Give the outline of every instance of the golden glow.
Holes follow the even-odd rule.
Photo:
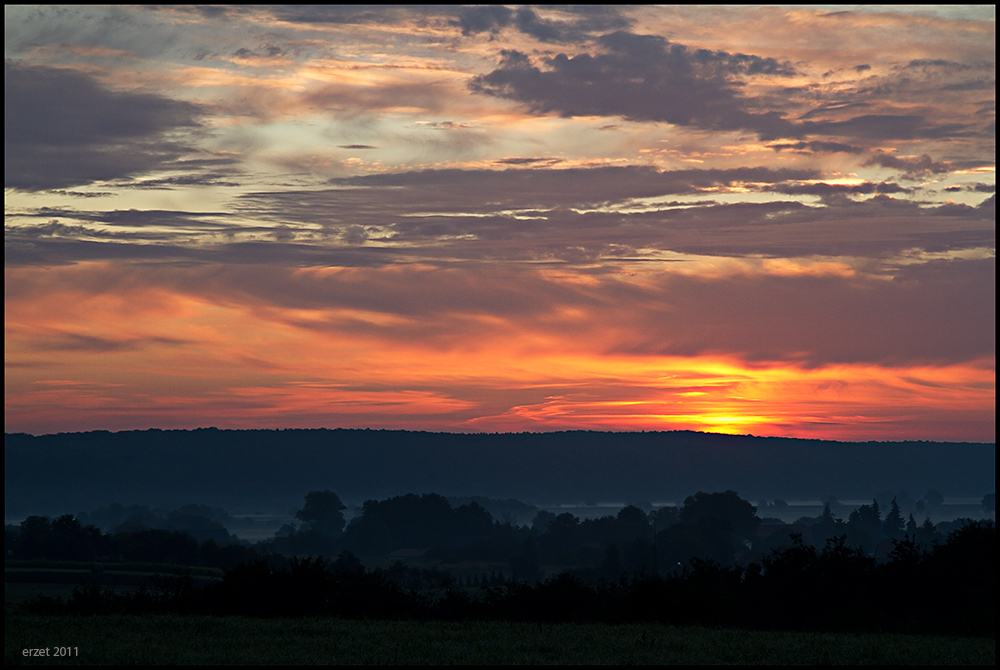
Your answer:
[[[992,439],[995,405],[994,359],[946,365],[841,364],[807,368],[783,361],[749,363],[724,355],[669,356],[602,352],[602,337],[615,339],[615,327],[580,309],[556,310],[550,317],[555,323],[576,324],[561,334],[509,316],[473,312],[448,314],[440,332],[424,320],[374,309],[279,307],[216,293],[190,293],[145,284],[141,276],[119,277],[115,287],[101,284],[109,265],[83,264],[74,267],[6,269],[8,285],[15,287],[5,302],[5,419],[8,432],[42,427],[113,428],[224,426],[339,426],[408,427],[468,431],[569,429],[654,430],[677,429],[843,439]],[[409,281],[404,270],[389,268],[378,271],[315,269],[294,271],[300,276],[333,277],[342,282]],[[574,335],[584,326],[592,336],[584,341]]]

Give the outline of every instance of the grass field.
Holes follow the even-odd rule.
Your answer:
[[[90,573],[95,565],[101,565],[103,571],[110,573],[135,574],[186,574],[194,577],[215,578],[221,578],[225,572],[221,568],[187,566],[165,563],[119,562],[105,564],[90,562],[42,560],[5,560],[5,572],[33,571],[74,572]]]
[[[330,619],[266,620],[237,617],[171,616],[48,617],[8,614],[5,618],[5,665],[46,663],[125,664],[191,664],[200,663],[251,664],[522,664],[527,663],[654,664],[995,664],[995,638],[954,638],[877,634],[866,635],[762,632],[669,627],[660,625],[607,625],[353,621]],[[24,657],[23,649],[48,648],[52,655],[56,647],[78,649],[78,657]]]
[[[222,578],[223,571],[216,568],[186,568],[174,565],[147,563],[123,563],[109,564],[100,574],[92,572],[93,563],[36,560],[32,561],[5,561],[5,612],[14,612],[23,601],[39,595],[67,599],[82,582],[97,582],[106,590],[121,592],[135,589],[138,584],[157,574],[167,575],[186,574],[200,581]]]

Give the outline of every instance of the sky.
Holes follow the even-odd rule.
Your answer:
[[[828,439],[995,441],[995,10],[994,6],[683,7],[41,7],[5,6],[5,431],[34,433],[159,428],[383,428],[463,432],[589,430],[683,430]]]

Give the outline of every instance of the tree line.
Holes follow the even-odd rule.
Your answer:
[[[463,584],[493,584],[499,580],[538,581],[562,571],[589,583],[617,578],[622,574],[668,574],[690,565],[694,559],[710,560],[722,565],[758,563],[773,550],[791,547],[794,533],[815,549],[822,549],[828,541],[843,537],[845,546],[885,561],[895,541],[909,540],[926,549],[943,541],[946,533],[964,522],[935,525],[928,518],[918,527],[912,515],[905,521],[895,498],[884,515],[876,499],[852,511],[846,520],[837,517],[828,503],[819,517],[804,517],[789,525],[756,516],[758,509],[732,491],[693,494],[680,507],[663,507],[647,512],[631,504],[614,515],[582,520],[569,513],[538,512],[530,525],[497,520],[475,500],[455,507],[438,494],[412,494],[365,502],[359,515],[347,524],[343,513],[346,507],[334,491],[311,491],[296,514],[297,523],[284,526],[272,539],[252,545],[230,534],[222,524],[229,519],[222,509],[190,505],[158,517],[143,506],[101,508],[81,519],[118,523],[108,534],[70,514],[51,519],[35,515],[5,529],[6,558],[115,562],[122,561],[224,567],[263,557],[280,566],[282,556],[335,556],[346,550],[370,560],[401,553],[436,561],[445,569],[471,564],[490,564],[490,575],[461,570],[454,577]],[[409,580],[434,583],[434,577]]]
[[[844,536],[828,541],[821,551],[795,536],[793,544],[745,567],[695,559],[675,574],[624,573],[616,580],[599,579],[594,585],[565,572],[536,583],[524,581],[464,590],[447,583],[434,592],[416,590],[400,583],[388,570],[366,570],[354,555],[345,550],[333,563],[321,558],[292,559],[287,567],[278,568],[264,560],[250,561],[226,570],[222,581],[198,587],[189,577],[157,578],[151,587],[118,593],[94,585],[78,587],[68,600],[39,596],[22,604],[24,611],[45,614],[170,613],[279,617],[330,616],[350,618],[538,621],[543,622],[660,622],[668,624],[815,631],[885,631],[986,636],[995,636],[995,523],[978,520],[951,532],[945,542],[923,548],[911,539],[897,541],[887,561],[880,563],[860,550],[848,547]]]
[[[554,572],[567,572],[589,582],[617,577],[623,572],[657,574],[689,565],[693,559],[712,560],[721,565],[757,563],[772,550],[791,547],[794,533],[818,550],[834,538],[844,537],[846,546],[885,561],[895,541],[909,539],[926,548],[943,541],[949,531],[965,523],[961,520],[935,525],[928,516],[919,527],[911,514],[905,519],[894,497],[884,515],[877,500],[853,510],[846,519],[838,518],[827,503],[820,517],[803,517],[788,525],[774,518],[760,519],[756,508],[733,491],[693,494],[678,507],[663,507],[647,512],[631,504],[613,515],[583,520],[569,513],[556,514],[542,509],[527,527],[496,520],[476,501],[453,508],[444,497],[434,494],[414,494],[364,502],[360,514],[345,525],[343,502],[332,491],[314,491],[307,494],[304,507],[297,512],[298,526],[286,525],[268,547],[273,551],[293,555],[334,555],[346,549],[362,556],[383,556],[401,548],[415,549],[445,564],[486,562],[506,564],[517,579],[537,581]]]

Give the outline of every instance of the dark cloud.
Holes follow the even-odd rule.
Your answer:
[[[815,134],[856,137],[870,139],[909,139],[925,136],[922,131],[927,132],[924,127],[924,117],[916,115],[868,114],[850,118],[842,121],[810,122],[802,124],[800,131]]]
[[[920,69],[939,68],[954,70],[965,70],[970,69],[970,66],[957,62],[940,59],[916,59],[908,62],[905,68],[916,68]]]
[[[796,72],[790,62],[756,56],[688,48],[658,36],[616,32],[598,37],[599,53],[532,58],[516,50],[503,50],[497,69],[469,80],[469,88],[474,92],[519,102],[535,113],[566,116],[617,116],[636,121],[657,121],[712,130],[744,130],[754,132],[763,140],[829,137],[850,137],[870,143],[882,141],[974,136],[982,132],[967,123],[938,123],[921,114],[872,113],[837,119],[846,109],[870,107],[888,93],[890,84],[876,84],[872,90],[856,90],[855,101],[838,100],[812,109],[793,121],[783,116],[784,96],[751,97],[742,84],[747,76],[790,76]],[[941,90],[941,83],[916,85],[904,78],[892,84],[906,87],[913,96]],[[814,95],[810,90],[791,89],[784,92],[789,96]],[[842,151],[851,145],[833,142]]]
[[[697,193],[703,189],[731,185],[738,182],[775,183],[798,179],[811,179],[819,176],[814,170],[751,167],[722,170],[689,170],[661,171],[653,167],[631,166],[540,170],[478,170],[448,169],[376,174],[332,179],[328,183],[339,188],[334,191],[318,192],[319,197],[371,200],[375,189],[379,190],[380,206],[391,209],[398,203],[407,207],[431,208],[435,211],[486,212],[504,209],[575,207],[665,195]],[[243,199],[257,198],[250,194]]]
[[[571,58],[563,53],[543,60],[544,70],[523,53],[504,49],[499,67],[490,73],[473,78],[469,85],[474,92],[515,100],[540,113],[555,112],[564,116],[620,116],[633,120],[658,121],[723,130],[748,129],[768,139],[797,135],[791,124],[776,112],[755,113],[749,110],[749,102],[738,95],[737,77],[760,75],[788,76],[795,72],[791,65],[769,58],[704,50],[691,50],[657,36],[617,32],[601,36],[598,41],[605,51],[595,56],[585,53]]]
[[[224,172],[220,173],[191,174],[152,179],[134,179],[125,181],[119,180],[114,185],[119,187],[141,189],[169,190],[178,187],[189,187],[193,186],[204,187],[210,186],[223,187],[233,187],[240,186],[240,182],[230,180],[235,174],[231,172]]]
[[[548,166],[557,164],[563,162],[563,159],[551,158],[512,157],[493,161],[494,164],[503,165],[544,165]]]
[[[540,18],[531,8],[522,6],[515,11],[513,17],[513,22],[520,31],[544,42],[559,42],[567,40],[566,30],[557,22]]]
[[[377,147],[372,145],[362,144],[350,144],[346,145],[338,145],[339,148],[357,150],[376,149]]]
[[[612,7],[558,7],[567,20],[556,21],[542,18],[530,7],[521,7],[515,10],[499,5],[488,5],[462,8],[451,24],[461,28],[463,35],[469,36],[484,32],[497,33],[508,26],[544,42],[571,42],[586,39],[592,32],[603,32],[627,28],[632,22]]]
[[[510,24],[513,16],[513,11],[504,5],[487,5],[466,8],[462,9],[453,24],[461,28],[463,34],[467,36],[482,32],[497,32]]]
[[[71,191],[61,190],[52,190],[47,192],[55,195],[59,195],[73,197],[89,198],[104,197],[111,197],[119,194],[110,192],[91,192]]]
[[[779,151],[787,149],[803,153],[817,153],[821,152],[858,154],[866,151],[865,148],[837,142],[825,141],[800,141],[798,142],[790,142],[776,143],[768,146],[776,151]]]
[[[499,260],[585,264],[607,272],[623,259],[647,257],[650,249],[702,255],[783,257],[848,256],[885,259],[914,248],[938,251],[996,246],[992,198],[977,207],[962,205],[931,207],[924,203],[890,197],[908,190],[892,182],[845,185],[817,183],[814,171],[754,169],[661,171],[646,167],[557,168],[533,167],[502,170],[433,170],[331,179],[332,188],[257,192],[238,197],[233,212],[189,212],[162,210],[115,210],[109,212],[54,208],[9,213],[12,221],[5,236],[5,259],[9,264],[106,258],[173,259],[186,261],[312,265],[376,266],[408,260],[433,263]],[[789,200],[763,203],[721,204],[708,200],[725,187],[733,186],[789,195]],[[809,206],[793,200],[804,195],[819,195],[824,206]],[[706,199],[665,202],[664,196],[700,195]],[[19,226],[15,221],[41,219],[46,223]],[[855,195],[874,195],[863,201],[854,201]]]
[[[52,220],[45,224],[24,226],[8,226],[6,233],[12,240],[40,238],[58,236],[70,238],[95,237],[118,237],[116,232],[79,225],[69,225],[63,224],[57,220]]]
[[[881,194],[904,193],[910,193],[911,190],[890,182],[875,183],[870,181],[865,183],[852,185],[819,183],[795,184],[780,184],[767,186],[762,190],[792,195],[818,195],[843,194],[855,194],[860,195],[877,193]]]
[[[841,120],[802,121],[795,124],[793,137],[822,135],[838,137],[849,137],[874,143],[884,140],[936,139],[954,137],[970,137],[978,134],[972,125],[961,123],[937,123],[919,114],[865,114]],[[800,120],[826,114],[833,109],[839,111],[847,106],[812,111],[801,116]]]
[[[799,120],[805,120],[820,116],[834,112],[850,109],[867,108],[871,107],[871,103],[855,101],[851,102],[841,100],[837,100],[822,104],[806,112],[798,117]],[[804,89],[794,89],[785,91],[788,93],[802,94],[808,92]]]
[[[996,216],[995,213],[995,204],[996,196],[992,195],[981,203],[976,209],[980,214],[982,219],[991,220],[995,223]],[[994,236],[994,242],[993,246],[995,249],[995,233]]]
[[[879,264],[915,248],[937,252],[973,248],[995,248],[995,195],[977,207],[958,205],[930,208],[880,195],[859,203],[842,196],[826,198],[827,206],[812,207],[791,201],[732,205],[679,203],[648,212],[577,212],[567,209],[521,212],[530,219],[503,215],[438,215],[422,212],[423,202],[405,206],[406,194],[383,206],[384,194],[368,192],[365,198],[338,198],[336,193],[275,193],[246,203],[246,215],[272,224],[238,231],[257,235],[257,241],[226,241],[226,229],[202,226],[203,233],[219,232],[215,238],[192,245],[192,232],[179,224],[184,217],[177,213],[175,227],[119,234],[92,224],[76,228],[64,224],[8,227],[5,236],[5,261],[8,265],[69,262],[91,260],[175,261],[198,264],[269,264],[273,266],[377,267],[411,261],[439,266],[492,260],[544,262],[585,266],[595,274],[616,273],[620,263],[645,258],[650,249],[723,257],[771,257],[847,256],[871,258]],[[306,239],[311,233],[299,221],[323,225],[327,232],[324,238]],[[133,213],[112,218],[123,222],[142,215]],[[273,226],[279,221],[288,227],[278,230]]]
[[[642,249],[659,249],[698,254],[742,256],[755,255],[774,256],[845,255],[882,258],[913,248],[952,249],[995,246],[995,233],[983,209],[961,206],[945,210],[887,196],[907,189],[891,182],[854,185],[800,184],[816,176],[758,169],[661,172],[646,168],[601,168],[560,170],[540,169],[489,171],[442,170],[334,179],[335,190],[248,194],[241,198],[244,216],[255,219],[320,225],[331,234],[341,235],[350,226],[364,226],[368,238],[427,259],[444,258],[587,262],[637,255]],[[759,190],[820,195],[826,207],[807,206],[795,201],[725,205],[708,202],[661,203],[646,210],[632,206],[632,200],[675,194],[711,193],[722,185],[740,183]],[[874,193],[874,197],[858,203],[847,196]],[[628,211],[615,211],[615,204],[629,205]]]
[[[271,45],[261,50],[256,51],[245,48],[241,48],[234,52],[233,56],[237,58],[261,57],[266,58],[272,58],[284,55],[285,54],[284,50],[277,46]]]
[[[321,266],[356,267],[382,266],[412,259],[412,255],[396,249],[362,248],[333,248],[309,244],[264,239],[273,235],[265,228],[257,241],[194,245],[176,236],[158,243],[135,244],[139,235],[118,235],[116,240],[53,237],[34,239],[9,231],[5,235],[5,265],[57,265],[91,261],[141,262],[192,265],[211,265],[226,264],[289,267]]]
[[[325,5],[274,5],[269,8],[275,17],[281,20],[296,23],[367,24],[382,25],[399,23],[417,17],[421,17],[436,13],[435,8],[412,6],[408,7],[396,6]]]
[[[167,166],[188,151],[187,146],[169,139],[170,132],[196,127],[200,110],[194,105],[152,94],[116,92],[104,88],[89,76],[75,71],[28,65],[7,61],[5,65],[5,187],[31,191],[75,186],[136,175]]]
[[[925,154],[918,158],[901,158],[879,151],[863,164],[867,166],[876,165],[899,170],[909,176],[916,176],[930,174],[939,174],[946,173],[951,169],[948,164],[934,161],[931,157]]]
[[[137,209],[102,211],[81,210],[59,207],[42,207],[34,210],[16,212],[17,217],[32,218],[60,218],[97,223],[114,226],[172,228],[222,228],[228,226],[212,219],[227,219],[232,215],[222,212],[189,212],[170,210],[141,210]]]
[[[189,342],[175,338],[160,337],[142,338],[128,338],[114,339],[85,334],[65,332],[39,337],[31,343],[30,348],[41,351],[67,351],[87,353],[100,353],[143,350],[155,346],[183,346]]]
[[[995,91],[996,85],[995,78],[988,79],[983,78],[973,80],[943,85],[940,90],[947,91],[965,91],[986,90]]]
[[[389,6],[313,5],[280,5],[271,7],[270,11],[280,20],[302,24],[329,23],[351,25],[387,25],[408,23],[448,25],[461,29],[463,35],[470,36],[482,33],[496,34],[505,29],[517,30],[544,42],[570,42],[588,39],[592,34],[627,28],[632,24],[632,20],[622,15],[617,8],[604,6],[557,6],[547,8],[547,12],[559,13],[559,20],[544,18],[532,7],[524,6],[512,9],[502,5],[459,7],[429,6]]]

